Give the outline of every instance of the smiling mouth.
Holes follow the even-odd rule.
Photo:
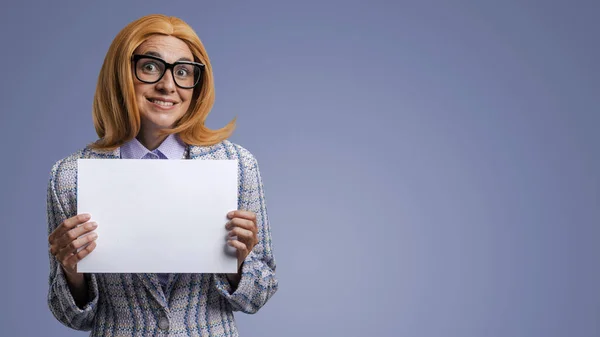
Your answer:
[[[163,101],[163,100],[147,98],[148,101],[152,103],[156,104],[160,106],[169,107],[171,107],[177,104],[177,103],[172,102],[168,101]]]

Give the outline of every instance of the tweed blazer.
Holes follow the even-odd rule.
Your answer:
[[[85,274],[89,288],[89,302],[82,307],[76,305],[60,265],[54,256],[49,253],[50,264],[48,302],[52,314],[65,326],[78,330],[91,331],[90,336],[239,336],[232,312],[256,313],[278,289],[278,282],[275,276],[276,267],[271,245],[271,236],[261,177],[256,159],[247,149],[226,140],[212,146],[187,146],[185,158],[202,160],[221,159],[237,159],[239,164],[238,171],[238,209],[252,211],[257,214],[258,242],[243,263],[241,279],[237,288],[233,290],[225,274],[171,274],[164,292],[156,274]],[[55,163],[52,168],[48,185],[47,208],[48,235],[66,219],[77,214],[77,158],[90,158],[120,159],[119,149],[105,153],[87,147]]]

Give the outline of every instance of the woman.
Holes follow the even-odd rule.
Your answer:
[[[100,73],[93,106],[93,120],[99,139],[85,148],[58,162],[52,168],[48,191],[48,224],[50,259],[49,307],[54,316],[63,324],[74,329],[92,331],[91,336],[238,336],[232,311],[256,313],[278,289],[271,246],[271,238],[261,179],[256,159],[245,148],[226,140],[235,127],[234,120],[220,130],[211,130],[205,127],[204,122],[214,102],[214,91],[212,69],[204,47],[194,31],[182,20],[161,15],[150,15],[132,22],[117,35],[110,47]],[[238,159],[239,209],[228,214],[228,244],[236,249],[239,269],[237,274],[77,274],[77,262],[94,251],[97,236],[93,230],[102,225],[90,221],[90,214],[76,214],[77,162],[80,158],[131,159]]]

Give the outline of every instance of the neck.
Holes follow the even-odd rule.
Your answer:
[[[152,151],[159,147],[162,142],[169,136],[167,135],[161,135],[157,132],[152,132],[140,130],[136,138],[141,144],[149,150]]]

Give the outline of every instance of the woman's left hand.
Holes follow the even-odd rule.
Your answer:
[[[228,241],[228,245],[229,245],[237,249],[238,268],[240,267],[245,259],[258,242],[256,220],[256,213],[249,211],[236,210],[228,213],[227,217],[231,220],[226,223],[226,229],[229,230]]]

